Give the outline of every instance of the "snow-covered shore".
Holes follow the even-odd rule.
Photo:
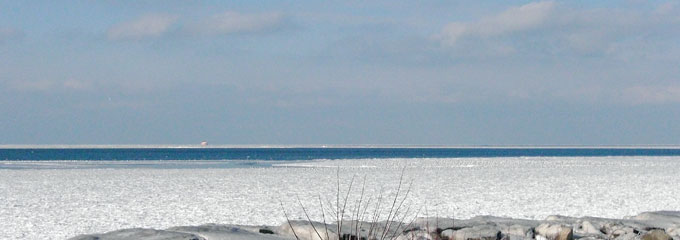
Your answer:
[[[297,205],[297,196],[308,208],[313,219],[320,217],[317,196],[335,197],[337,179],[336,172],[339,166],[342,188],[346,189],[350,179],[354,174],[358,185],[366,177],[366,196],[377,196],[382,189],[387,196],[395,189],[402,169],[406,167],[404,179],[413,182],[413,189],[407,201],[410,205],[427,207],[431,216],[469,218],[479,215],[489,215],[536,220],[541,220],[552,214],[578,217],[597,216],[608,218],[621,218],[647,211],[680,210],[680,189],[676,184],[680,170],[680,157],[566,157],[544,158],[527,158],[390,159],[326,160],[313,161],[258,163],[259,165],[213,166],[214,162],[166,161],[139,161],[106,163],[94,162],[0,162],[0,235],[0,239],[64,239],[82,234],[107,232],[119,229],[136,228],[167,229],[174,226],[196,226],[207,223],[246,225],[278,225],[286,220],[279,207],[279,200],[286,206],[291,219],[300,219],[305,215]]]
[[[328,239],[411,239],[428,240],[445,239],[468,240],[534,239],[541,240],[552,239],[567,240],[576,239],[661,240],[680,239],[680,212],[661,211],[659,212],[647,212],[623,219],[611,219],[591,217],[578,218],[561,216],[550,216],[544,220],[517,219],[482,216],[464,220],[433,218],[420,218],[413,222],[389,224],[385,222],[373,225],[369,222],[359,222],[345,221],[339,235],[337,225],[318,222],[299,221],[287,222],[277,226],[247,226],[211,224],[196,226],[179,226],[162,230],[137,228],[119,230],[106,233],[79,235],[69,240],[89,240],[94,239],[123,240],[127,239],[152,240],[160,239],[169,240],[264,240],[307,239],[311,240]]]

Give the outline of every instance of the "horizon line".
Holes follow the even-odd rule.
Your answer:
[[[569,149],[654,149],[680,149],[680,145],[676,144],[614,144],[610,145],[606,144],[599,145],[593,144],[503,144],[491,144],[487,145],[471,144],[227,144],[203,145],[199,144],[0,144],[0,149],[78,149],[82,148],[89,149],[114,149],[137,148],[165,148],[169,149],[196,148],[204,148],[208,149],[215,148],[251,148],[255,149],[260,148],[356,148],[430,148],[453,149],[476,148],[484,149],[503,148],[550,149],[548,148]]]

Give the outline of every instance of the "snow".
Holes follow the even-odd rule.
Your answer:
[[[513,157],[509,158],[404,159],[376,159],[269,162],[255,165],[235,165],[221,166],[219,162],[159,161],[104,162],[12,162],[0,161],[0,235],[0,239],[62,239],[85,233],[106,232],[124,228],[140,227],[162,229],[174,226],[199,225],[207,223],[256,224],[278,225],[285,220],[279,206],[280,200],[294,219],[304,216],[297,204],[297,196],[301,199],[312,217],[320,216],[317,196],[334,199],[336,194],[337,168],[339,166],[341,183],[345,189],[352,176],[356,175],[352,198],[356,198],[362,181],[366,177],[366,196],[377,196],[382,188],[387,195],[394,192],[402,169],[406,167],[404,179],[414,182],[408,204],[427,207],[429,215],[460,218],[468,218],[479,215],[492,215],[518,218],[543,219],[549,215],[590,216],[613,218],[635,215],[643,211],[680,210],[680,189],[676,185],[680,168],[680,157]]]

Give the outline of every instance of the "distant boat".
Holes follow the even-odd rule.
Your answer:
[[[203,141],[199,144],[202,146],[207,146],[208,144],[208,142],[207,141]]]

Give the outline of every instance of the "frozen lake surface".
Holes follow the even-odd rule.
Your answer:
[[[352,176],[356,174],[355,195],[362,180],[366,176],[366,196],[377,196],[382,187],[385,194],[395,190],[402,169],[406,166],[405,179],[414,181],[409,205],[427,207],[429,215],[465,218],[481,215],[491,215],[535,219],[542,219],[549,215],[592,216],[619,218],[644,211],[665,210],[680,210],[679,187],[680,157],[502,157],[496,158],[401,159],[375,159],[256,162],[186,161],[126,161],[104,162],[68,161],[0,161],[0,239],[62,239],[85,233],[104,232],[124,228],[141,227],[164,228],[181,225],[196,225],[208,223],[259,224],[278,225],[285,220],[279,206],[281,200],[293,218],[302,217],[302,211],[297,205],[297,196],[308,206],[311,216],[320,216],[317,196],[335,199],[336,175],[339,166],[341,183],[346,186]]]

